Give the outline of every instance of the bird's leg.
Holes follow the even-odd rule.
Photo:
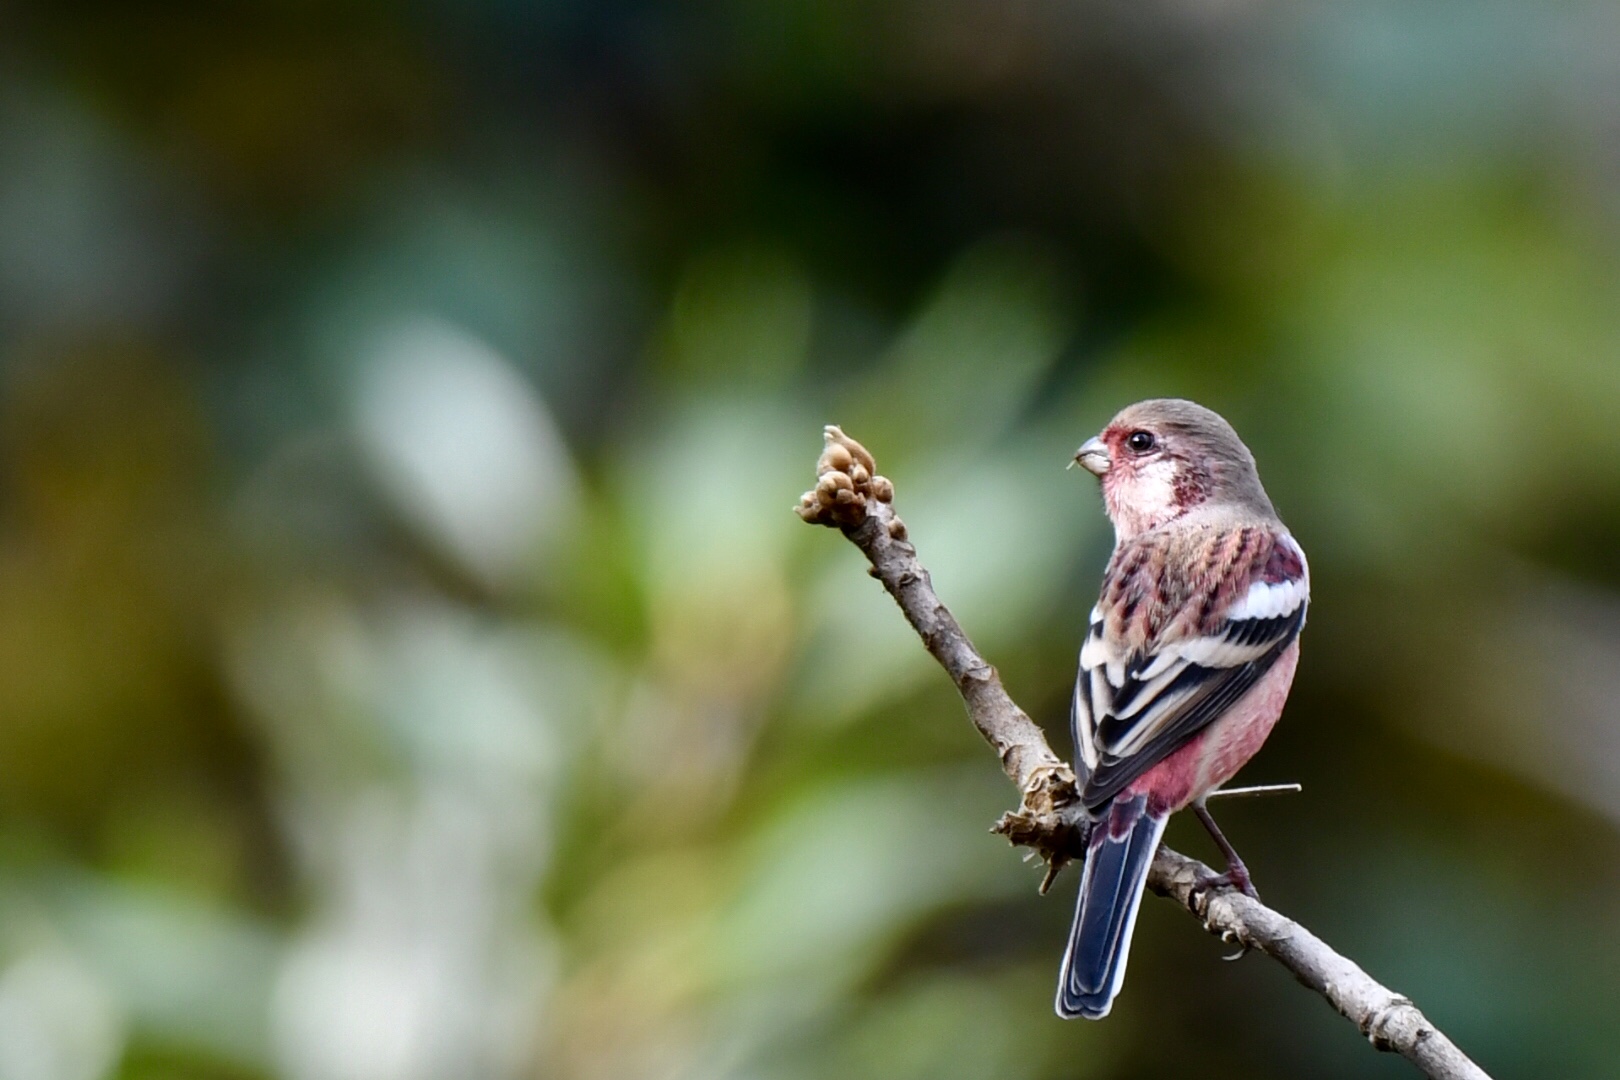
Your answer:
[[[1222,853],[1227,865],[1224,873],[1211,876],[1199,884],[1205,889],[1227,885],[1234,886],[1250,898],[1258,900],[1259,895],[1253,884],[1244,862],[1222,832],[1208,810],[1203,800],[1198,800],[1192,808]]]
[[[1204,800],[1200,799],[1194,805],[1194,811],[1221,851],[1227,863],[1226,871],[1222,874],[1205,876],[1196,886],[1199,891],[1231,885],[1237,888],[1246,895],[1258,901],[1259,895],[1241,858],[1222,832],[1207,809]],[[1250,946],[1244,942],[1238,952],[1222,958],[1228,961],[1240,960],[1248,953]]]

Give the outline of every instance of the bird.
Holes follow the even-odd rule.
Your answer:
[[[1204,802],[1258,751],[1280,716],[1294,677],[1309,598],[1309,571],[1304,551],[1283,524],[1261,484],[1254,457],[1229,423],[1214,411],[1184,399],[1152,399],[1127,406],[1074,454],[1074,463],[1097,476],[1116,540],[1081,648],[1071,716],[1086,851],[1075,918],[1064,954],[1056,1000],[1059,1017],[1099,1019],[1107,1015],[1122,986],[1132,934],[1147,876],[1170,814],[1191,806],[1227,860],[1226,871],[1200,882],[1201,889],[1229,885],[1258,898],[1247,868],[1212,818]]]

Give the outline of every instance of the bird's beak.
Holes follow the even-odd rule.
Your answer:
[[[1074,462],[1095,475],[1100,477],[1107,473],[1111,464],[1109,452],[1099,437],[1093,437],[1083,444],[1075,454]]]

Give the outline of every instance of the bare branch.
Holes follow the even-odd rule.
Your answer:
[[[1354,962],[1342,956],[1300,924],[1230,887],[1211,890],[1199,889],[1199,882],[1208,878],[1209,867],[1161,845],[1149,879],[1149,887],[1157,894],[1174,900],[1203,920],[1207,929],[1226,940],[1264,952],[1285,966],[1301,983],[1322,995],[1340,1014],[1355,1023],[1376,1049],[1401,1053],[1428,1076],[1440,1080],[1489,1080],[1488,1076],[1427,1019],[1409,999],[1382,986]]]
[[[997,752],[1004,770],[1022,792],[1019,808],[1004,815],[993,829],[1014,843],[1034,849],[1049,865],[1042,892],[1066,861],[1081,854],[1077,824],[1081,813],[1072,769],[1050,749],[1042,731],[1005,691],[994,668],[981,656],[935,592],[892,505],[893,485],[879,474],[869,452],[834,426],[827,426],[816,487],[803,496],[796,511],[805,521],[839,528],[871,561],[871,574],[882,582],[927,648],[956,683],[972,723]],[[1211,934],[1271,956],[1358,1027],[1376,1049],[1402,1054],[1433,1080],[1491,1080],[1406,998],[1386,988],[1297,923],[1229,886],[1200,887],[1214,872],[1200,862],[1161,846],[1149,877],[1149,887],[1196,915]]]

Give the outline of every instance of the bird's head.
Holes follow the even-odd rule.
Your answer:
[[[1074,461],[1100,478],[1107,512],[1121,541],[1201,509],[1244,512],[1274,519],[1276,514],[1259,481],[1253,457],[1231,426],[1220,415],[1189,400],[1151,399],[1128,406],[1076,452]]]

